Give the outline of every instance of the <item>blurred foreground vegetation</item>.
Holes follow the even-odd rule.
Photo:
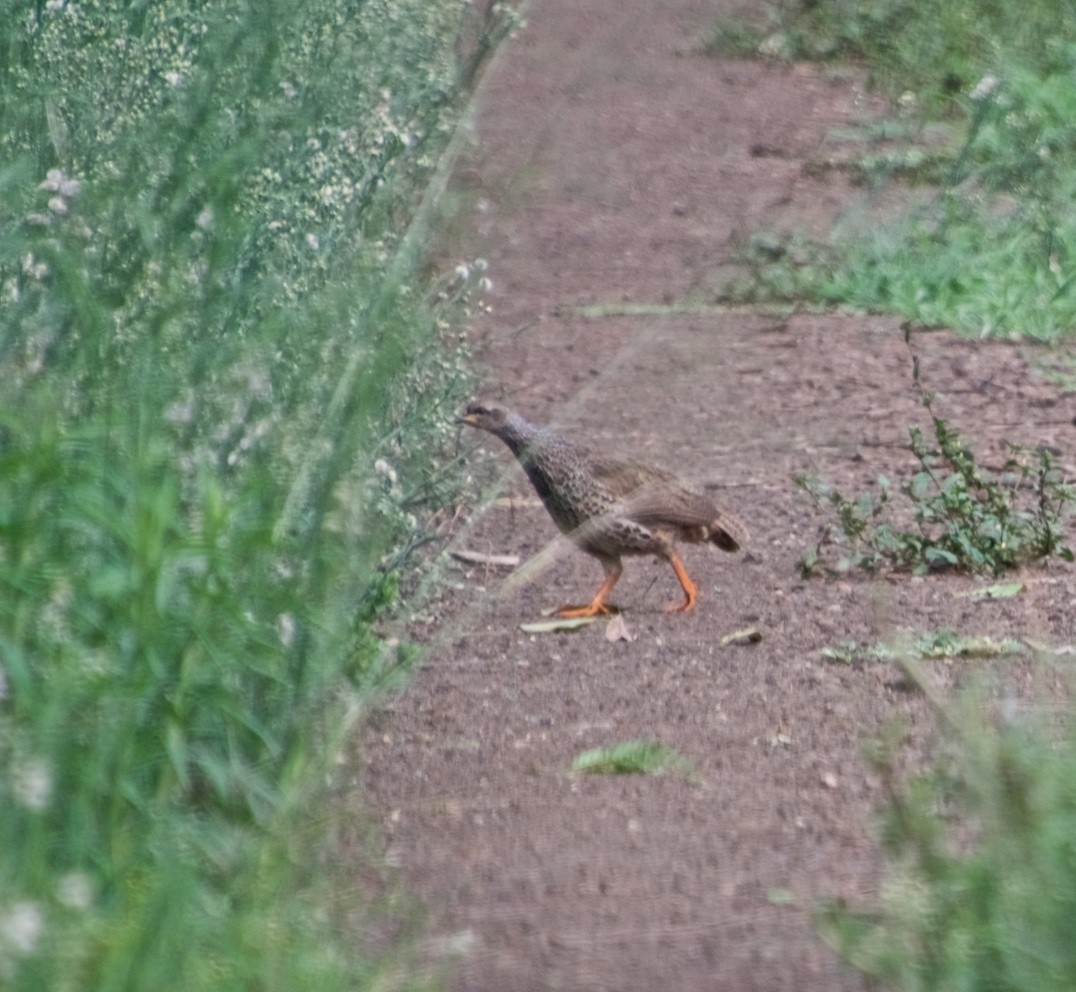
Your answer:
[[[379,569],[380,558],[419,528],[420,497],[438,483],[442,446],[467,373],[446,307],[467,298],[469,271],[431,289],[419,269],[421,246],[407,228],[450,135],[475,66],[458,54],[464,37],[480,52],[496,29],[498,9],[481,25],[466,0],[189,0],[136,3],[8,0],[0,5],[0,677],[0,984],[6,989],[372,989],[396,962],[368,960],[353,928],[364,893],[316,869],[324,853],[326,779],[349,713],[398,663],[368,629],[377,607],[393,597],[394,576]]]
[[[821,932],[852,964],[880,981],[883,987],[912,992],[989,989],[998,992],[1061,992],[1076,986],[1076,808],[1076,742],[1071,713],[1034,717],[1015,699],[967,698],[957,707],[934,698],[945,739],[931,767],[909,779],[902,773],[895,739],[878,745],[871,757],[889,799],[880,827],[889,862],[877,907],[823,906],[816,916]],[[932,697],[931,676],[907,655],[901,663],[911,679]]]

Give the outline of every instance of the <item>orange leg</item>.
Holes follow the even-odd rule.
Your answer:
[[[697,601],[697,587],[687,573],[682,561],[677,553],[673,551],[669,560],[675,572],[685,594],[685,601],[681,604],[670,604],[664,608],[665,612],[676,612],[689,613],[693,611]]]
[[[589,604],[580,606],[574,605],[566,605],[557,610],[557,616],[564,618],[571,618],[608,615],[618,612],[615,606],[607,605],[606,601],[620,577],[622,573],[622,567],[619,561],[603,561],[606,577],[594,598]]]

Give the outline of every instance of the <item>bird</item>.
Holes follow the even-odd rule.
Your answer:
[[[693,543],[708,542],[727,552],[736,552],[749,540],[746,528],[734,515],[716,506],[708,497],[683,483],[673,474],[634,460],[617,460],[569,438],[551,427],[531,423],[519,413],[498,404],[475,401],[468,404],[456,421],[499,437],[515,455],[559,529],[581,549],[599,560],[606,576],[595,596],[587,605],[565,605],[555,612],[562,618],[605,616],[618,611],[608,600],[622,573],[622,556],[654,555],[671,564],[684,594],[683,601],[665,607],[666,612],[690,613],[695,609],[699,589],[689,576],[675,544],[678,540]]]

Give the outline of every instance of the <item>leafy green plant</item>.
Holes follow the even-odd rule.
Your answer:
[[[870,571],[887,566],[919,573],[949,569],[994,575],[1055,555],[1071,562],[1074,552],[1065,544],[1063,524],[1076,498],[1076,490],[1062,479],[1052,454],[1043,447],[1030,452],[1006,442],[1009,457],[999,477],[981,467],[964,439],[933,411],[933,398],[924,394],[923,403],[931,417],[935,448],[918,426],[910,429],[909,449],[919,464],[919,471],[898,486],[913,510],[914,530],[894,522],[891,508],[892,486],[888,478],[879,476],[877,490],[850,497],[816,480],[798,476],[795,483],[808,493],[817,508],[835,513],[837,521],[826,525],[819,541],[800,559],[800,570],[806,577],[821,569],[844,571],[855,566]],[[833,550],[839,551],[836,561],[831,561]],[[914,374],[918,383],[918,362]]]
[[[571,771],[582,774],[618,775],[623,774],[654,774],[669,770],[687,772],[691,770],[691,764],[673,749],[658,742],[646,740],[636,740],[593,749],[583,752],[574,759]]]
[[[820,932],[849,962],[888,987],[915,992],[945,992],[952,989],[992,989],[1001,992],[1063,992],[1076,982],[1076,947],[1071,938],[1076,921],[1076,734],[1071,721],[1024,714],[1008,703],[993,718],[972,698],[959,707],[941,700],[918,663],[904,661],[907,675],[922,688],[937,710],[948,746],[923,771],[908,778],[899,771],[899,740],[895,735],[872,746],[869,757],[887,795],[879,830],[889,862],[876,905],[870,907],[822,906],[815,916]]]

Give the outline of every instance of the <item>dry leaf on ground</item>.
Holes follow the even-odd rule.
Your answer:
[[[755,628],[745,628],[726,635],[722,637],[720,642],[722,645],[735,644],[755,644],[760,642],[764,639],[762,633]]]
[[[488,554],[462,549],[458,549],[447,552],[452,557],[465,563],[491,565],[501,567],[514,567],[519,565],[521,561],[520,556],[513,554]]]
[[[605,640],[612,642],[623,641],[632,642],[636,640],[636,635],[630,633],[624,620],[623,615],[617,613],[609,622],[605,631]]]
[[[597,621],[600,617],[576,617],[572,618],[563,618],[537,622],[520,624],[520,630],[529,633],[551,633],[576,631]]]

